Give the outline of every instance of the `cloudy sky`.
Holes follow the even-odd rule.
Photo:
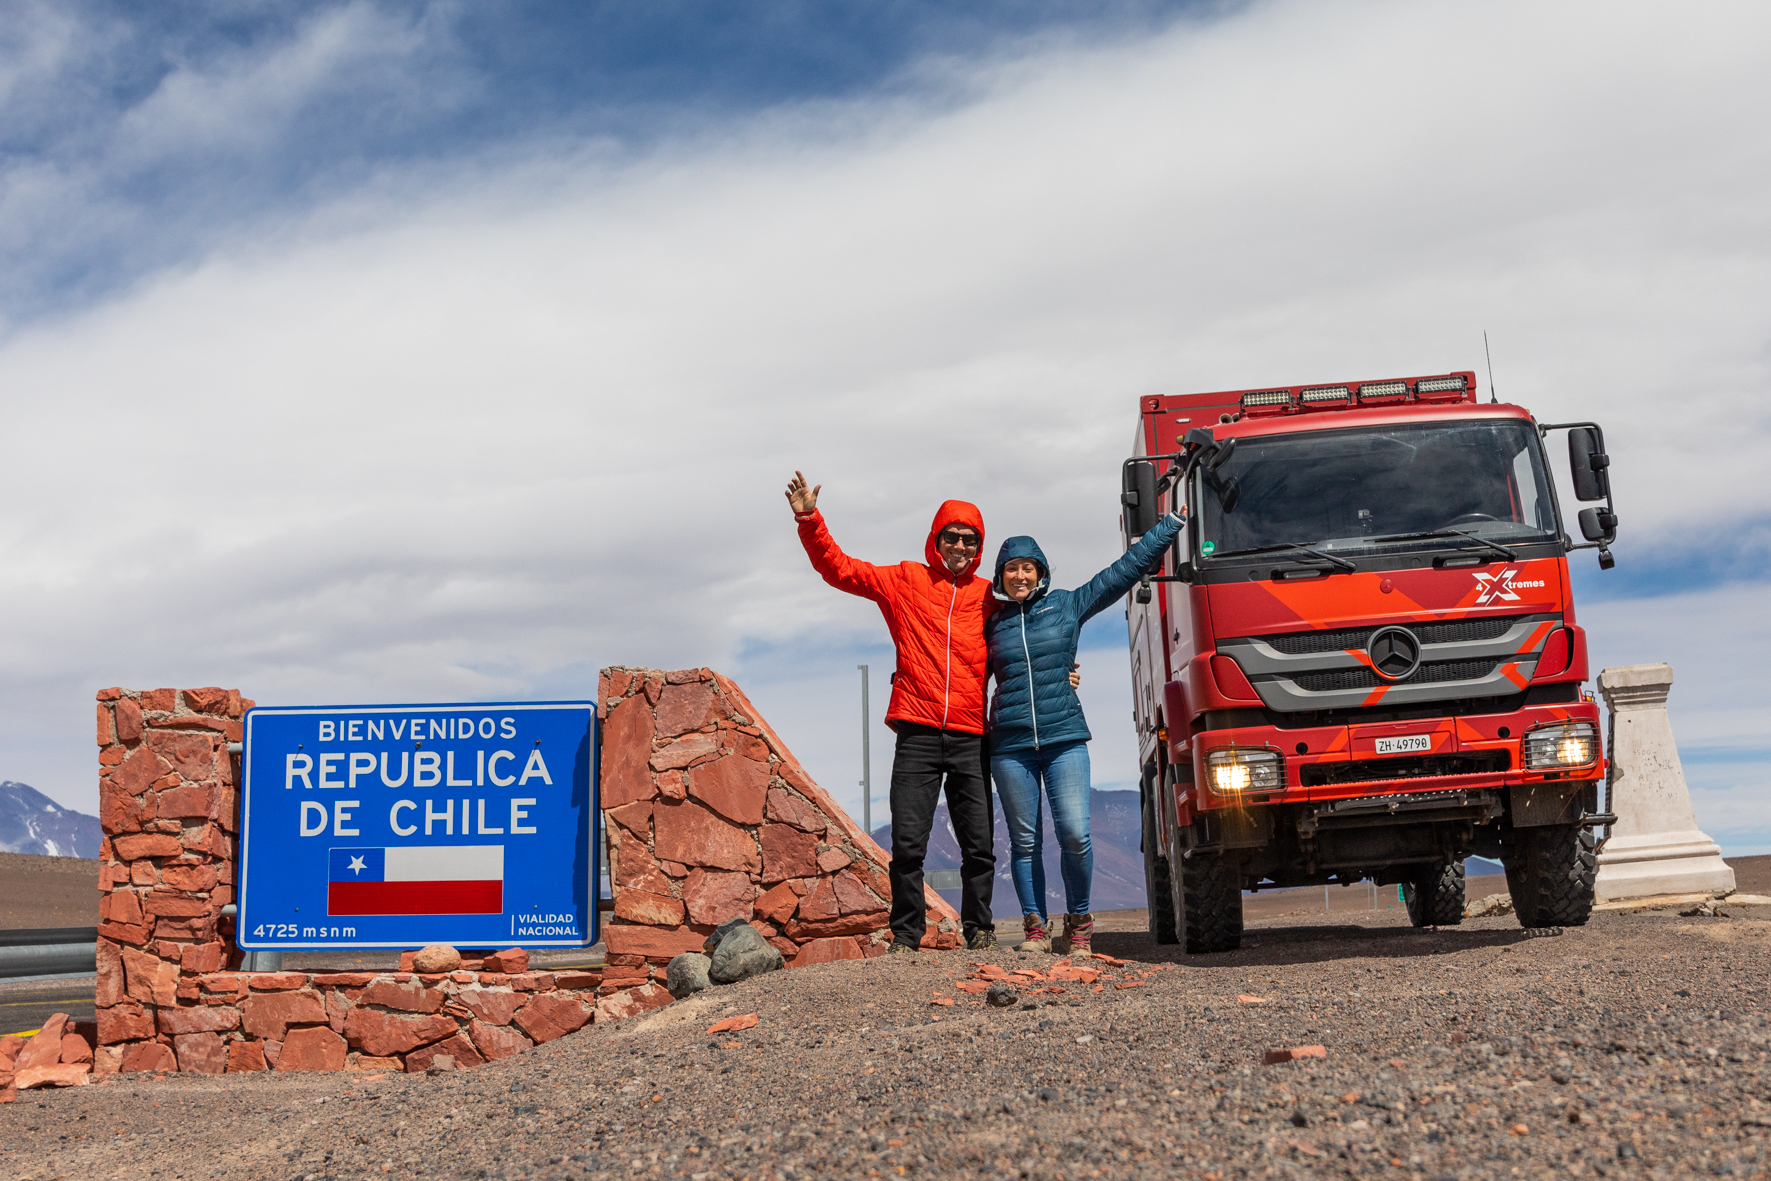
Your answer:
[[[1482,368],[1487,330],[1500,394],[1554,420],[1595,418],[1606,426],[1623,529],[1615,571],[1573,561],[1596,665],[1672,661],[1674,718],[1702,823],[1731,850],[1771,848],[1770,598],[1771,140],[1770,9],[1751,4],[1001,3],[733,4],[15,3],[0,31],[0,391],[6,414],[0,773],[93,811],[92,693],[99,687],[222,684],[277,704],[590,696],[601,664],[711,665],[738,676],[827,787],[858,801],[858,663],[872,664],[877,715],[891,661],[877,612],[817,581],[799,551],[780,489],[796,466],[821,483],[830,527],[852,553],[884,562],[915,555],[941,498],[976,500],[993,536],[1035,532],[1070,585],[1115,557],[1116,480],[1142,394]],[[1110,611],[1088,629],[1084,666],[1098,786],[1130,786],[1135,774],[1121,616]],[[883,795],[890,734],[875,727],[874,775]]]

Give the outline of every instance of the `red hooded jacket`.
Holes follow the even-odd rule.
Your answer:
[[[985,732],[987,653],[984,634],[985,619],[995,606],[988,580],[974,576],[983,552],[984,529],[980,511],[970,503],[949,499],[937,511],[925,545],[925,562],[880,566],[850,558],[835,544],[818,510],[797,517],[800,538],[815,569],[833,587],[877,602],[895,643],[897,667],[886,717],[888,725],[901,721],[981,735]],[[979,549],[962,574],[953,575],[941,560],[935,541],[942,529],[955,523],[972,527],[980,536]]]

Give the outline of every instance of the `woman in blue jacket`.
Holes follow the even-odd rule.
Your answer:
[[[1147,533],[1118,560],[1077,590],[1051,590],[1049,562],[1033,538],[1021,535],[1005,540],[996,558],[993,592],[1001,604],[986,623],[990,673],[996,680],[989,718],[991,772],[1009,832],[1012,877],[1021,907],[1027,948],[1051,950],[1044,912],[1045,884],[1041,844],[1041,787],[1049,803],[1058,844],[1068,910],[1063,935],[1073,956],[1090,954],[1093,921],[1088,907],[1093,864],[1089,825],[1090,775],[1087,744],[1091,736],[1070,677],[1083,623],[1127,593],[1177,535],[1185,520],[1171,513]]]

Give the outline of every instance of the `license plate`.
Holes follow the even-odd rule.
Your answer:
[[[1433,748],[1432,735],[1410,735],[1387,738],[1379,738],[1375,740],[1375,754],[1382,755],[1427,752]]]

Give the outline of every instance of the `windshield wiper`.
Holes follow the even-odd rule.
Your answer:
[[[1212,557],[1220,558],[1253,556],[1262,554],[1286,552],[1304,555],[1329,563],[1335,567],[1347,572],[1355,572],[1357,568],[1353,562],[1335,555],[1329,554],[1301,543],[1284,543],[1280,544],[1215,554]]]
[[[1509,561],[1518,561],[1516,551],[1501,544],[1458,529],[1448,529],[1403,534],[1387,535],[1365,539],[1369,542],[1424,540],[1455,537],[1470,541],[1502,555]]]

